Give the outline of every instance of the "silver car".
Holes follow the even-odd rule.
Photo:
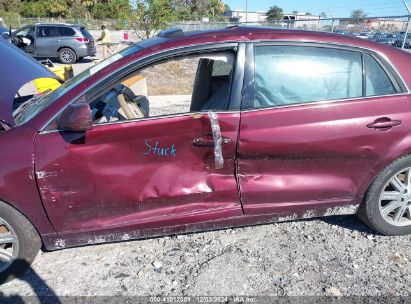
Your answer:
[[[8,37],[12,43],[16,45],[34,57],[58,58],[61,63],[67,64],[71,64],[76,62],[87,56],[95,56],[96,50],[93,37],[91,35],[83,26],[70,24],[36,24],[34,25],[29,25],[21,28],[12,33],[11,37]]]

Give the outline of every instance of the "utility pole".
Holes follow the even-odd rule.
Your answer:
[[[401,49],[404,50],[405,48],[406,40],[408,35],[410,22],[411,22],[411,12],[410,8],[407,3],[406,0],[403,0],[404,5],[406,9],[408,12],[408,19],[404,36]]]
[[[334,23],[335,17],[333,13],[329,7],[329,11],[332,17],[332,27],[331,32],[335,31],[334,30]]]
[[[246,18],[246,26],[248,22],[248,0],[246,0],[246,12],[245,10]]]

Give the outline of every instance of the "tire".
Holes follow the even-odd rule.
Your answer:
[[[42,244],[40,237],[36,230],[26,217],[9,205],[1,201],[0,202],[0,238],[3,244],[0,244],[0,285],[21,276],[29,269],[32,262],[35,258]],[[15,240],[12,245],[4,243],[5,232],[12,236]],[[5,258],[8,254],[12,254],[11,263],[5,263]],[[6,254],[3,252],[9,252]]]
[[[388,166],[378,175],[369,188],[358,213],[359,217],[371,228],[384,235],[402,235],[411,234],[411,154],[396,160]]]
[[[63,48],[59,51],[58,55],[59,61],[63,64],[74,64],[77,60],[77,56],[74,50],[73,50],[69,48]]]

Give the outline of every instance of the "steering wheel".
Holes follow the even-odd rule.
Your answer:
[[[133,119],[146,117],[145,116],[143,112],[140,107],[140,103],[137,101],[135,101],[135,96],[132,96],[129,90],[126,86],[123,86],[119,92],[117,96],[117,99],[121,108],[123,111],[127,119]]]

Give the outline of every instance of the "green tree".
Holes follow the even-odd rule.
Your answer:
[[[351,12],[351,23],[358,24],[362,22],[362,20],[361,19],[366,17],[367,16],[362,9],[356,9]]]
[[[39,0],[37,1],[26,1],[22,2],[22,7],[20,12],[23,17],[50,17],[59,18],[59,17],[63,18],[67,17],[67,15],[70,9],[68,4],[66,0]]]
[[[75,18],[88,19],[92,17],[89,7],[83,4],[81,0],[73,0],[70,5],[70,9],[67,17],[70,18]]]
[[[267,12],[267,21],[271,21],[269,22],[281,20],[283,19],[283,9],[277,6],[271,6]]]
[[[191,1],[187,0],[172,0],[171,3],[172,8],[175,13],[177,21],[178,20],[182,20],[182,21],[186,20],[190,20],[192,15],[191,6]]]
[[[0,11],[12,12],[19,13],[21,9],[22,5],[21,0],[0,0]]]
[[[131,12],[131,6],[129,0],[111,0],[111,1],[95,3],[92,7],[92,14],[94,18],[101,19],[126,19],[130,16]]]
[[[136,28],[137,34],[140,33],[141,38],[147,38],[151,37],[151,35],[164,28],[172,21],[175,20],[176,15],[172,8],[170,1],[166,0],[136,0],[134,4],[135,10],[135,14],[133,15],[133,19],[134,27]]]
[[[351,12],[351,18],[354,19],[358,19],[363,18],[367,16],[362,9],[356,9]]]

